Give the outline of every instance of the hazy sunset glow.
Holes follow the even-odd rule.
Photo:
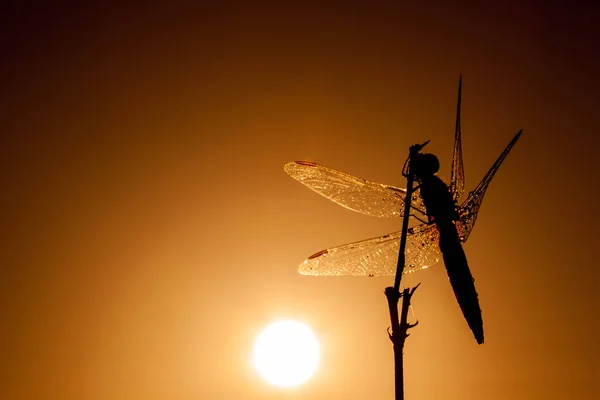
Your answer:
[[[525,131],[488,188],[464,251],[475,282],[485,328],[485,344],[478,346],[462,316],[442,261],[402,278],[402,286],[419,287],[411,301],[410,322],[420,321],[405,342],[404,368],[406,400],[600,400],[599,235],[600,74],[598,6],[595,2],[541,1],[441,2],[293,1],[92,2],[3,2],[1,32],[0,159],[2,163],[2,363],[1,400],[232,400],[336,400],[393,399],[393,351],[387,329],[391,323],[384,291],[394,277],[305,276],[297,268],[310,254],[401,230],[401,218],[374,218],[350,211],[302,186],[282,169],[287,162],[304,159],[373,182],[404,188],[407,180],[400,175],[410,146],[430,140],[425,151],[439,157],[441,177],[449,182],[454,139],[458,80],[462,73],[462,148],[467,196],[519,128]],[[316,334],[322,357],[311,378],[291,389],[266,382],[257,367],[281,386],[308,377],[315,360],[297,363],[302,372],[269,367],[276,354],[282,363],[302,354],[269,351],[282,339],[256,340],[269,323],[288,318],[304,322]],[[290,332],[290,350],[303,349]]]

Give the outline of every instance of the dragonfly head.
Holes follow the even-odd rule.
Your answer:
[[[411,164],[411,168],[414,174],[419,178],[427,176],[433,175],[439,171],[440,164],[438,158],[433,154],[427,153],[422,154],[418,154],[414,159]]]

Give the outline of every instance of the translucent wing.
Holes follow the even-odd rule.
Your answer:
[[[324,250],[312,255],[299,266],[299,273],[304,275],[323,276],[338,276],[342,275],[361,276],[393,276],[396,272],[398,258],[400,231],[383,236],[364,240]],[[409,233],[407,237],[405,274],[427,268],[438,262],[440,254],[438,243],[439,232],[436,226],[422,224],[409,229]]]
[[[475,224],[480,206],[488,186],[502,163],[518,140],[523,130],[520,130],[513,138],[483,178],[474,191],[470,192],[467,198],[461,206],[459,212],[460,221],[457,225],[461,241],[465,242],[468,238]]]
[[[461,133],[461,104],[462,82],[462,74],[459,83],[457,110],[455,132],[454,146],[451,171],[451,181],[450,188],[454,202],[457,201],[462,195],[464,191],[465,180],[464,177],[464,170],[462,154]]]
[[[287,163],[283,169],[293,178],[319,194],[351,210],[372,216],[390,218],[403,216],[404,199],[407,190],[383,184],[371,182],[312,162],[298,161]],[[420,215],[426,215],[425,207],[417,190],[413,195],[412,201],[413,209]]]

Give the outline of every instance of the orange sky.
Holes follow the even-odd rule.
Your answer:
[[[393,397],[392,348],[386,333],[389,317],[383,290],[394,278],[314,278],[297,275],[296,266],[307,256],[323,248],[399,230],[400,221],[378,220],[345,210],[302,187],[283,172],[283,163],[303,158],[372,180],[402,186],[400,171],[410,145],[432,139],[427,150],[439,155],[443,178],[449,178],[458,76],[463,73],[463,145],[467,190],[473,188],[518,129],[525,132],[489,187],[474,231],[465,247],[483,310],[486,344],[477,346],[457,307],[442,264],[404,280],[405,284],[423,283],[413,298],[414,316],[420,323],[406,343],[406,399],[591,399],[600,397],[597,255],[598,135],[600,127],[596,12],[583,6],[571,9],[559,1],[547,4],[421,6],[358,2],[273,6],[264,2],[180,7],[84,7],[65,9],[3,9],[1,34],[3,225],[3,399],[376,399]],[[260,329],[279,317],[298,318],[311,326],[322,343],[322,362],[316,376],[300,390],[288,392],[270,387],[257,377],[249,362],[253,340]]]

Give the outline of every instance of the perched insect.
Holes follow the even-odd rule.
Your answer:
[[[451,181],[449,187],[435,175],[440,165],[433,154],[420,154],[415,161],[413,172],[419,185],[411,194],[412,206],[410,215],[424,223],[410,228],[408,232],[404,273],[409,273],[430,267],[438,261],[441,252],[457,300],[478,342],[483,342],[483,331],[481,314],[473,281],[461,243],[467,240],[473,228],[487,188],[502,163],[520,137],[522,129],[516,134],[477,186],[458,207],[457,203],[464,191],[464,170],[463,166],[460,123],[461,83],[459,89],[454,147],[451,171]],[[405,189],[369,181],[311,162],[298,161],[287,163],[284,168],[289,175],[319,194],[351,210],[376,217],[403,218],[402,206],[407,193]],[[299,267],[299,272],[305,275],[328,276],[350,275],[357,276],[390,276],[396,273],[401,231],[322,250],[308,257]]]

